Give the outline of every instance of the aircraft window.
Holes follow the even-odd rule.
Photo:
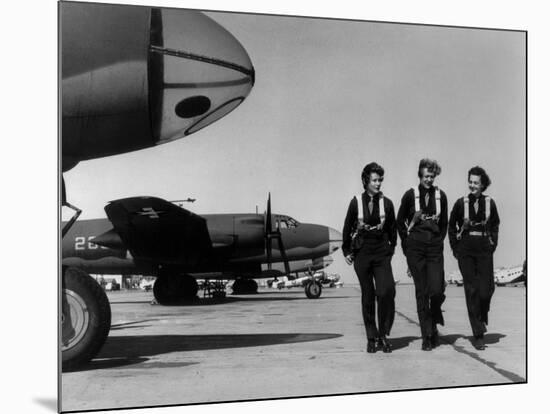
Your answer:
[[[281,221],[278,221],[279,228],[282,229],[287,229],[288,227],[287,222],[283,220],[279,220]]]
[[[277,217],[277,221],[279,224],[279,228],[283,228],[287,229],[288,228],[296,228],[299,224],[296,220],[290,217],[286,216],[279,216]]]
[[[230,112],[241,103],[244,99],[244,97],[238,97],[228,101],[217,108],[199,120],[194,124],[189,127],[185,132],[186,135],[188,135],[195,132],[212,123],[225,115]]]
[[[190,118],[195,117],[201,115],[205,113],[210,109],[211,103],[210,99],[205,96],[199,95],[195,96],[189,97],[181,101],[176,105],[175,110],[176,114],[181,118]]]

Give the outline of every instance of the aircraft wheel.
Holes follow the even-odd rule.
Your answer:
[[[232,287],[233,294],[250,294],[257,293],[258,286],[255,280],[251,279],[236,279]]]
[[[107,338],[111,324],[111,313],[109,301],[103,289],[92,277],[80,269],[72,267],[63,268],[62,283],[62,312],[61,316],[62,330],[61,348],[62,352],[62,370],[69,370],[89,361],[97,354]]]
[[[177,303],[180,299],[181,291],[181,287],[182,283],[180,277],[170,276],[165,276],[163,277],[157,277],[154,283],[153,288],[153,293],[156,300],[160,305],[172,305]]]
[[[305,288],[305,292],[306,296],[310,299],[316,299],[320,297],[322,292],[322,287],[320,283],[313,281],[311,281],[306,284]]]
[[[198,285],[196,281],[193,277],[185,275],[186,276],[170,276],[166,275],[157,278],[154,284],[153,289],[154,296],[157,302],[162,305],[174,305],[182,302],[183,301],[195,299],[198,291]]]
[[[180,288],[180,294],[182,299],[186,300],[195,299],[197,295],[198,291],[198,284],[196,281],[196,279],[188,275],[184,275],[181,279],[182,282]]]
[[[248,287],[249,293],[257,293],[258,291],[258,286],[257,282],[253,279],[248,279],[247,283]]]

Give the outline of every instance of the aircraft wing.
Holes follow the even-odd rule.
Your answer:
[[[204,218],[162,199],[153,197],[131,197],[112,201],[105,207],[105,211],[114,228],[134,258],[150,260],[155,262],[181,264],[194,264],[210,254],[212,245],[206,223]]]

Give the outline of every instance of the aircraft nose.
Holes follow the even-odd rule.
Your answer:
[[[329,227],[329,254],[331,254],[335,251],[341,246],[342,242],[342,234],[338,231],[334,229]]]
[[[254,69],[248,54],[236,38],[212,19],[197,11],[172,9],[152,9],[150,26],[149,67],[150,110],[153,124],[153,132],[156,143],[160,144],[189,135],[216,121],[236,108],[248,95],[254,83]]]

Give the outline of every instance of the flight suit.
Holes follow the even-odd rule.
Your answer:
[[[375,227],[381,225],[379,201],[382,195],[385,213],[385,218],[382,228],[360,231],[352,244],[352,233],[357,229],[359,212],[357,197],[352,198],[348,208],[343,229],[343,240],[342,249],[344,256],[354,255],[354,269],[360,282],[361,292],[362,313],[367,336],[370,340],[389,335],[393,324],[395,312],[395,285],[391,265],[391,261],[395,248],[397,237],[395,225],[395,215],[393,202],[379,193],[372,198],[365,191],[360,197],[363,204],[364,222],[368,227]],[[377,326],[375,309],[377,303],[378,328]],[[371,207],[369,210],[369,201],[371,201]]]
[[[486,196],[482,194],[477,203],[474,194],[469,194],[467,203],[469,210],[469,222],[464,227],[464,212],[465,202],[463,197],[457,200],[453,207],[449,221],[449,240],[454,256],[458,259],[459,268],[463,278],[466,302],[471,327],[474,337],[480,336],[485,333],[491,299],[495,289],[493,262],[493,254],[498,242],[498,234],[500,221],[495,202],[490,200],[490,212],[488,221],[484,223],[486,219]]]
[[[440,189],[440,213],[436,218],[436,197],[435,186],[428,189],[419,184],[419,201],[421,216],[411,227],[415,213],[415,196],[413,188],[409,190],[403,195],[397,217],[397,230],[401,238],[403,250],[407,260],[407,264],[415,284],[415,292],[419,321],[423,338],[430,338],[437,333],[436,324],[444,324],[441,307],[445,299],[444,265],[443,256],[443,243],[446,235],[448,223],[446,194]]]

